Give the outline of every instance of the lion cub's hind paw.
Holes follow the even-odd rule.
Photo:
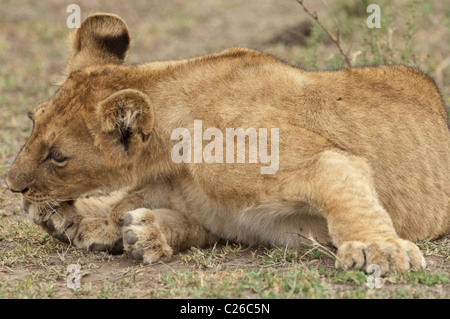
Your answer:
[[[398,238],[371,243],[358,241],[350,241],[342,243],[339,247],[337,256],[336,267],[345,269],[356,268],[364,269],[373,264],[378,265],[382,274],[389,272],[402,272],[408,270],[418,270],[426,267],[426,262],[419,248],[412,242]]]
[[[159,261],[168,261],[171,259],[173,252],[171,248],[167,243],[166,237],[160,228],[153,211],[143,208],[142,208],[128,212],[125,216],[122,234],[123,232],[123,240],[125,249],[133,259],[149,264]]]

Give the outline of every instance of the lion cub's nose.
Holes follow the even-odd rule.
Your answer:
[[[11,192],[16,193],[22,193],[22,194],[26,193],[29,189],[27,186],[25,189],[21,190],[16,190],[8,186],[8,188],[9,188]]]
[[[14,186],[11,186],[11,184],[9,180],[8,179],[7,177],[6,182],[7,186],[11,192],[16,193],[22,193],[22,194],[26,193],[29,189],[29,187],[24,187],[26,188],[20,189],[14,188]]]

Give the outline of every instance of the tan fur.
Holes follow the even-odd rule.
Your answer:
[[[233,49],[189,60],[158,62],[132,66],[121,65],[128,50],[129,36],[125,23],[117,16],[97,14],[87,18],[72,38],[73,55],[68,65],[68,77],[54,97],[33,111],[34,128],[29,140],[18,156],[9,173],[7,183],[12,190],[22,192],[26,201],[25,208],[36,222],[57,238],[80,247],[118,252],[124,248],[132,257],[149,263],[169,259],[172,253],[193,246],[206,246],[221,238],[253,244],[282,245],[299,245],[303,235],[338,247],[337,266],[363,268],[377,263],[383,272],[419,268],[425,266],[420,251],[411,241],[441,236],[450,233],[450,134],[442,100],[432,80],[415,69],[403,66],[388,66],[353,68],[324,72],[309,72],[295,68],[262,53],[245,49]],[[229,128],[279,128],[279,168],[275,174],[261,174],[262,163],[173,163],[170,150],[179,141],[170,140],[173,129],[186,128],[193,134],[194,120],[202,120],[204,129],[211,126],[224,132]],[[98,188],[122,189],[104,197],[79,198],[83,194]]]

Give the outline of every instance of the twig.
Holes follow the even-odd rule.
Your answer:
[[[351,63],[350,60],[348,56],[344,51],[340,44],[339,32],[338,34],[337,32],[337,36],[334,36],[320,21],[316,12],[312,12],[304,5],[303,0],[296,0],[302,7],[304,11],[316,21],[319,25],[328,35],[332,41],[338,48],[341,54],[344,58],[347,65],[351,67]]]
[[[305,256],[315,249],[319,249],[323,253],[333,259],[341,261],[336,254],[325,246],[316,241],[312,236],[307,237],[307,236],[301,234],[301,233],[294,232],[290,234],[292,234],[296,236],[304,239],[308,241],[308,243],[303,243],[305,246],[305,248],[311,248],[299,258],[300,260]]]

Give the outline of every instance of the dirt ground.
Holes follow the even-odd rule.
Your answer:
[[[19,209],[20,196],[7,191],[5,180],[9,167],[30,133],[31,125],[25,114],[38,104],[50,98],[57,88],[55,84],[60,78],[68,59],[67,38],[70,31],[66,26],[67,6],[75,1],[0,0],[0,298],[275,298],[446,298],[450,297],[449,262],[450,237],[419,243],[428,261],[427,273],[412,274],[384,278],[382,290],[371,290],[364,286],[368,275],[358,271],[342,272],[334,270],[333,250],[305,249],[300,253],[280,248],[245,247],[230,243],[204,250],[193,250],[175,255],[171,262],[145,266],[136,263],[125,255],[112,255],[88,252],[58,243],[30,223]],[[235,46],[249,47],[263,50],[296,65],[311,69],[337,67],[339,52],[326,36],[311,32],[312,22],[295,0],[218,0],[184,1],[180,0],[124,1],[89,0],[75,2],[80,6],[82,18],[96,11],[116,13],[127,22],[132,36],[132,43],[127,60],[129,64],[158,60],[189,58]],[[407,12],[410,1],[398,1],[397,7],[381,6],[392,24],[390,37],[381,34],[379,42],[361,41],[363,31],[350,31],[340,21],[342,12],[333,12],[331,1],[305,1],[309,8],[319,14],[333,31],[339,25],[345,46],[356,65],[367,52],[374,53],[362,43],[389,48],[382,53],[393,59],[397,56],[389,50],[401,45],[406,61],[422,68],[434,77],[447,104],[450,100],[449,8],[439,1],[419,2],[416,13],[397,25],[395,12]],[[72,264],[80,264],[81,286],[77,289],[67,288],[67,267]],[[416,28],[409,52],[407,31]],[[339,1],[341,10],[360,10],[359,5],[347,7]],[[368,15],[364,12],[351,20],[365,19]]]

